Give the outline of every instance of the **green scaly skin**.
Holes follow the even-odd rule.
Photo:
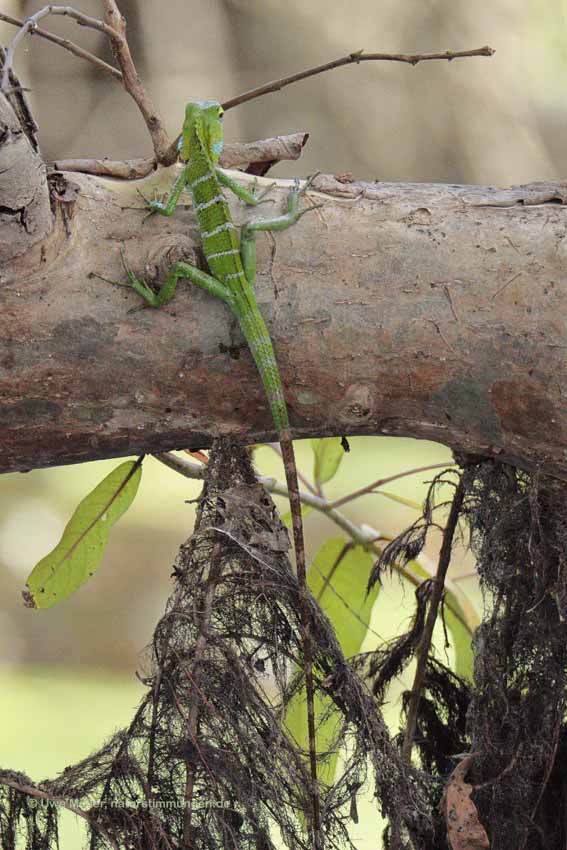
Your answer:
[[[223,143],[222,108],[217,102],[207,101],[187,104],[181,140],[180,155],[185,164],[180,175],[173,186],[167,202],[151,201],[148,206],[151,211],[167,216],[172,215],[183,190],[187,188],[191,194],[210,275],[182,261],[173,265],[157,294],[128,270],[129,283],[150,307],[159,308],[173,299],[178,279],[186,278],[229,306],[237,318],[261,378],[281,447],[291,508],[301,610],[307,704],[310,757],[313,843],[315,850],[323,849],[315,743],[314,688],[303,531],[296,464],[282,382],[270,336],[257,304],[254,289],[256,259],[255,236],[256,231],[280,231],[289,227],[314,206],[299,211],[299,199],[309,186],[308,180],[300,190],[298,180],[288,197],[287,214],[277,217],[244,225],[239,238],[220,184],[228,188],[247,204],[256,205],[262,202],[262,195],[256,196],[243,188],[217,167]]]

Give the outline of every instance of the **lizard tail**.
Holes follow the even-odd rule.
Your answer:
[[[313,671],[313,645],[311,636],[305,551],[301,507],[295,457],[283,387],[270,336],[262,316],[254,303],[247,303],[247,309],[236,312],[243,333],[260,375],[269,405],[281,448],[291,509],[299,595],[301,636],[303,648],[308,727],[309,755],[311,787],[311,820],[313,836],[313,850],[323,850],[320,795],[317,774],[317,761],[314,700],[315,694]]]
[[[321,810],[317,769],[316,736],[314,702],[315,693],[313,671],[313,650],[310,625],[306,564],[302,517],[295,454],[290,433],[287,429],[279,433],[279,438],[282,454],[290,502],[297,573],[301,623],[301,634],[303,646],[308,726],[310,773],[311,783],[312,822],[314,845],[314,850],[323,850],[323,840],[321,820]]]

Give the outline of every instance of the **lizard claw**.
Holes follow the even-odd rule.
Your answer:
[[[129,309],[127,313],[133,313],[151,306],[156,297],[154,292],[144,281],[137,278],[132,271],[127,262],[123,248],[121,248],[120,253],[122,264],[129,283],[120,285],[132,288],[144,299],[144,303]]]
[[[149,199],[137,188],[137,194],[141,197],[144,202],[144,208],[148,211],[143,221],[145,221],[150,217],[164,208],[164,204],[162,200],[156,195],[153,199]]]
[[[112,280],[95,272],[90,272],[88,277],[94,277],[114,286],[129,288],[132,288],[132,278],[134,277],[126,262],[123,249],[121,249],[120,252],[123,267],[128,277],[128,283]]]
[[[299,178],[295,178],[294,183],[294,187],[292,190],[292,194],[297,198],[302,195],[306,194],[316,177],[322,172],[316,171],[306,179],[302,186]],[[323,207],[324,203],[316,203],[306,207],[301,210],[297,210],[295,214],[296,216],[295,221],[299,220],[303,215],[313,210]]]
[[[256,202],[255,206],[259,205],[263,203],[274,203],[274,199],[270,199],[266,198],[264,201],[265,196],[270,193],[277,184],[274,182],[270,184],[264,189],[257,193],[257,178],[255,178],[254,183],[252,187],[251,193],[254,197]]]
[[[309,189],[316,178],[322,173],[319,169],[312,174],[308,177],[306,179],[303,185],[299,190],[299,194],[305,194]]]
[[[302,181],[298,177],[294,178],[294,185],[292,190],[291,190],[293,194],[298,196],[306,194],[313,182],[316,178],[321,172],[317,171],[304,180],[303,185],[301,185]]]

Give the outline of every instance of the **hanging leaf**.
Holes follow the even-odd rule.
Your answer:
[[[23,594],[25,606],[35,608],[48,608],[67,598],[94,574],[102,558],[111,528],[130,506],[136,494],[141,476],[141,457],[136,461],[127,461],[116,468],[81,501],[67,525],[57,546],[33,568]]]
[[[477,808],[472,797],[473,792],[479,787],[466,782],[465,778],[473,760],[473,756],[466,756],[453,771],[444,789],[441,809],[446,821],[447,831],[447,837],[451,850],[488,850],[490,843],[488,836],[480,820]]]
[[[314,477],[315,483],[318,489],[324,484],[333,478],[339,467],[345,453],[342,443],[341,438],[335,437],[330,438],[322,438],[310,440],[314,455]]]
[[[324,543],[317,553],[309,569],[308,580],[310,589],[331,621],[344,654],[347,658],[359,653],[368,631],[368,624],[381,586],[377,582],[370,594],[366,595],[367,584],[375,558],[361,546],[347,547],[343,538],[331,538]],[[318,753],[329,751],[335,739],[340,716],[333,711],[329,712],[331,704],[327,697],[316,691],[315,700],[315,715],[317,730],[316,740]],[[286,725],[295,739],[305,750],[308,746],[305,700],[305,691],[300,691],[291,702],[286,713]],[[330,753],[318,771],[323,781],[331,782],[334,776],[338,755],[336,751]],[[327,714],[326,720],[321,719]]]

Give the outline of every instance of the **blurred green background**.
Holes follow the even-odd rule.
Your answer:
[[[369,179],[506,185],[541,179],[560,179],[567,172],[565,82],[567,59],[567,3],[563,0],[525,3],[509,0],[471,3],[467,0],[354,0],[349,5],[312,0],[216,1],[121,2],[135,63],[173,137],[179,130],[184,103],[192,97],[226,99],[254,85],[354,51],[422,52],[466,49],[489,44],[497,50],[495,57],[407,66],[393,63],[368,63],[336,70],[230,112],[224,122],[227,141],[246,140],[301,130],[311,133],[302,161],[276,167],[275,176],[303,175],[318,169]],[[20,593],[31,567],[55,544],[76,503],[117,463],[113,461],[5,476],[0,484],[0,562],[3,576],[0,603],[0,684],[2,691],[0,766],[25,770],[36,781],[83,757],[131,716],[142,690],[134,673],[171,588],[170,569],[178,546],[191,533],[197,487],[148,458],[138,499],[113,533],[108,553],[95,579],[57,609],[35,612],[23,608]],[[57,47],[34,36],[19,49],[15,67],[29,94],[46,160],[88,156],[126,158],[151,154],[147,133],[132,102],[114,81]],[[375,479],[412,467],[451,459],[447,448],[407,439],[361,438],[351,441],[351,451],[325,494],[337,497]],[[377,495],[346,505],[345,514],[387,534],[395,534],[415,519],[415,511]],[[387,581],[373,618],[373,627],[384,638],[397,633],[410,615],[413,590]],[[41,23],[112,62],[107,45],[98,35],[59,17]],[[327,520],[312,512],[307,521],[308,552],[312,555],[328,535],[337,533]],[[421,502],[429,476],[422,474],[390,484],[388,490]],[[276,454],[266,447],[257,453],[258,470],[283,478]],[[376,847],[376,825],[362,819],[355,833],[358,847]],[[43,4],[3,1],[0,10],[24,18]],[[471,555],[457,549],[451,575],[471,573]],[[458,583],[480,610],[479,592],[473,576]],[[75,825],[67,819],[62,848],[77,847]],[[312,465],[310,444],[299,446],[300,466],[309,475]],[[100,16],[97,2],[81,2],[80,10]],[[399,704],[393,693],[388,710],[393,721]],[[428,554],[434,560],[439,539],[430,540]],[[0,24],[4,44],[15,30]]]

